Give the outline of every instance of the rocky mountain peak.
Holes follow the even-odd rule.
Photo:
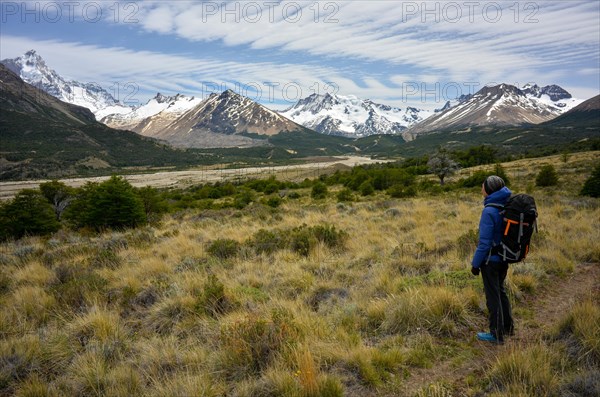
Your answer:
[[[101,114],[108,112],[113,113],[117,111],[130,110],[132,109],[122,105],[108,92],[96,84],[88,83],[83,83],[73,80],[67,81],[54,70],[49,67],[41,56],[33,49],[19,57],[11,59],[5,59],[1,61],[6,67],[18,75],[23,81],[40,89],[62,101],[87,108],[95,114],[97,119],[101,118]]]

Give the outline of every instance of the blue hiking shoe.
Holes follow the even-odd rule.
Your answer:
[[[490,333],[480,332],[481,333],[477,333],[477,339],[481,341],[484,341],[493,343],[502,344],[503,342],[497,339],[494,335]]]

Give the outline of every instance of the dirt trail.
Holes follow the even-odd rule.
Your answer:
[[[411,376],[407,379],[402,396],[414,396],[419,389],[435,382],[443,381],[454,386],[458,396],[468,395],[460,390],[467,390],[466,377],[471,374],[482,375],[493,363],[497,356],[507,350],[516,348],[524,348],[539,341],[544,333],[557,323],[570,309],[576,303],[588,299],[597,299],[600,295],[600,264],[579,264],[574,272],[564,278],[554,277],[550,278],[542,289],[536,292],[534,297],[522,301],[516,304],[522,307],[527,307],[531,309],[533,318],[525,320],[516,318],[516,333],[502,346],[495,346],[485,342],[476,341],[474,347],[477,353],[475,357],[456,367],[449,361],[442,362],[429,369],[422,369],[411,371]]]

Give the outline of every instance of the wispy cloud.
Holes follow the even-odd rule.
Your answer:
[[[228,46],[244,45],[257,49],[270,49],[335,58],[357,59],[384,62],[394,65],[407,65],[427,69],[443,69],[450,80],[458,78],[504,80],[518,70],[528,69],[534,77],[544,68],[560,64],[564,69],[583,57],[597,59],[600,31],[598,5],[593,2],[536,2],[502,3],[502,9],[497,2],[394,2],[370,1],[328,2],[301,1],[292,3],[301,6],[301,18],[286,18],[284,10],[297,10],[285,2],[267,7],[265,3],[255,3],[263,14],[258,18],[254,8],[246,9],[243,2],[230,1],[225,3],[144,2],[140,6],[140,26],[144,29],[165,34],[173,34],[191,41],[219,41]]]
[[[327,90],[372,99],[402,107],[406,105],[434,108],[439,104],[423,103],[422,91],[438,90],[438,100],[462,87],[463,93],[491,82],[561,84],[575,95],[584,98],[598,92],[600,82],[596,77],[600,60],[600,3],[584,1],[493,2],[411,1],[394,2],[373,0],[337,1],[235,1],[215,2],[155,1],[133,2],[135,24],[126,18],[128,10],[121,9],[120,18],[112,18],[114,3],[99,3],[107,10],[103,23],[120,23],[139,40],[163,38],[162,44],[151,50],[131,40],[123,39],[121,46],[57,35],[45,40],[34,39],[25,34],[3,34],[0,38],[0,54],[1,58],[17,56],[31,48],[37,49],[53,68],[65,76],[83,81],[94,81],[108,87],[133,82],[141,88],[140,100],[145,100],[150,92],[181,93],[200,96],[213,88],[260,87],[260,96],[251,88],[246,93],[268,105],[280,107],[296,98],[296,92],[303,96]],[[169,40],[191,44],[188,51],[183,45],[176,50],[164,47]],[[243,60],[233,56],[225,56],[219,49],[243,53]],[[203,51],[204,47],[218,50],[213,52]]]

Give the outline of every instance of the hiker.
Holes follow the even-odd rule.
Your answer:
[[[495,206],[504,206],[512,192],[506,187],[503,179],[494,175],[486,178],[482,186],[482,194],[484,198],[484,206],[479,225],[479,241],[473,258],[471,271],[473,275],[477,276],[481,273],[483,280],[487,306],[489,313],[489,324],[490,332],[481,332],[476,335],[479,340],[497,343],[503,343],[505,335],[512,335],[514,331],[510,304],[504,285],[508,269],[508,263],[497,254],[492,252],[493,247],[499,245],[502,238],[502,227],[503,219],[500,213],[501,209]]]

